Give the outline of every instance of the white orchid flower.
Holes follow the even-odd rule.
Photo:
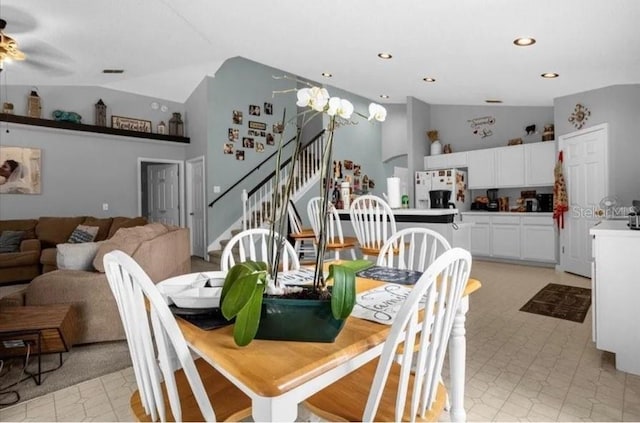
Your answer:
[[[381,122],[385,121],[387,114],[386,108],[378,104],[374,103],[370,103],[369,108],[369,115],[368,119],[370,122],[373,118],[374,119],[378,121]]]
[[[349,101],[345,99],[341,99],[337,97],[333,97],[329,99],[329,107],[326,113],[330,116],[333,116],[337,114],[340,117],[344,119],[349,119],[354,111],[354,107]]]
[[[317,111],[322,112],[327,104],[329,99],[329,95],[328,91],[324,88],[316,87],[310,88],[305,88],[298,90],[297,95],[298,101],[295,103],[300,107],[309,107]]]

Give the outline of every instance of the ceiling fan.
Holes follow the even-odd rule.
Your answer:
[[[25,60],[26,56],[23,52],[18,49],[17,42],[11,37],[5,34],[4,31],[7,23],[4,19],[0,19],[0,72],[3,68],[3,64],[5,60],[19,60],[17,61]]]

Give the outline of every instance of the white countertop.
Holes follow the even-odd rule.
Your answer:
[[[528,216],[551,216],[554,214],[551,212],[494,212],[481,210],[467,211],[461,213],[461,215],[510,215],[517,216],[521,215]]]
[[[426,209],[404,208],[400,208],[398,209],[392,209],[394,215],[409,215],[428,216],[432,216],[455,215],[459,214],[459,209]],[[346,209],[338,209],[338,214],[348,214],[350,210]]]
[[[590,229],[590,234],[595,236],[604,235],[627,236],[632,237],[636,237],[640,238],[640,230],[633,230],[629,229],[628,224],[628,219],[623,220],[604,220],[595,226]]]

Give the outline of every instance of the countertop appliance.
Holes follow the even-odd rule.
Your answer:
[[[630,229],[635,230],[640,230],[640,213],[632,212],[628,214],[629,221],[628,225]]]
[[[488,200],[487,207],[487,211],[498,211],[499,209],[498,193],[498,189],[487,189],[487,194]]]
[[[441,169],[443,170],[419,171],[415,173],[415,190],[416,208],[422,209],[431,208],[435,208],[431,201],[431,197],[430,192],[442,190],[450,192],[448,201],[445,203],[452,203],[453,207],[461,211],[469,211],[471,202],[469,191],[467,185],[467,172],[457,169]]]
[[[449,208],[449,202],[451,194],[450,190],[429,190],[431,209],[441,208],[439,209],[445,208]]]
[[[539,210],[539,203],[537,199],[535,198],[526,198],[525,201],[525,207],[527,212],[535,212]]]
[[[536,197],[538,204],[538,211],[541,212],[553,212],[553,194],[537,194]]]

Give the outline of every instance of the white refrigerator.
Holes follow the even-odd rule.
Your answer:
[[[415,190],[416,208],[423,209],[431,208],[430,201],[429,191],[434,190],[449,190],[451,193],[449,202],[455,204],[455,208],[461,211],[466,211],[470,209],[471,200],[467,182],[467,172],[459,169],[444,169],[440,170],[420,171],[415,173]]]

